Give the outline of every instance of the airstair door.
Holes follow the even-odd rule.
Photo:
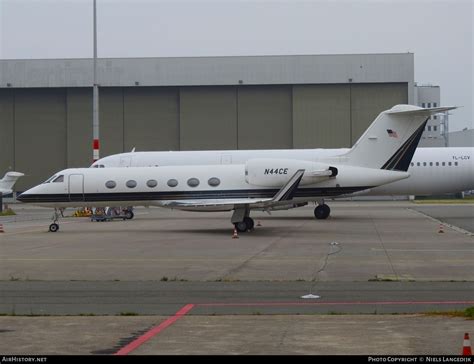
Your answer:
[[[69,197],[70,201],[84,201],[84,176],[81,174],[72,174],[70,175],[69,176],[68,184],[69,192]]]

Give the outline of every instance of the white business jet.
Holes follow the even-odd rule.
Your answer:
[[[225,211],[234,210],[231,221],[239,232],[252,230],[254,223],[250,216],[250,211],[255,209],[264,210],[282,209],[296,207],[328,197],[348,196],[409,177],[408,169],[428,118],[433,114],[453,109],[455,107],[424,109],[409,105],[396,105],[392,109],[382,112],[347,153],[336,156],[324,156],[313,161],[284,158],[252,158],[241,164],[165,166],[151,167],[66,169],[54,175],[42,184],[27,191],[17,198],[23,202],[58,208],[65,207],[127,205],[152,205],[191,211]],[[58,231],[57,218],[50,226],[50,231]]]
[[[9,173],[8,171],[0,181],[0,194],[4,195],[8,195],[12,193],[13,192],[13,188],[15,184],[20,177],[24,176],[24,174],[19,172],[10,171]]]

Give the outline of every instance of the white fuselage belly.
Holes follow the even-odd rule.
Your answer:
[[[454,193],[474,189],[474,148],[418,148],[415,153],[409,170],[410,178],[392,183],[366,191],[362,194],[379,195],[425,195]],[[242,164],[253,158],[280,158],[304,160],[317,162],[346,153],[349,149],[295,149],[293,150],[262,150],[210,151],[155,152],[143,152],[127,153],[106,157],[96,163],[103,164],[107,167],[172,166],[206,164],[212,165],[217,164]]]

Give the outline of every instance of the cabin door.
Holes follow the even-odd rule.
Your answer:
[[[70,201],[84,201],[84,176],[81,174],[73,174],[69,176],[68,186],[69,190],[69,197]]]

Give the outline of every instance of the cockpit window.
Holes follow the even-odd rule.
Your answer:
[[[44,180],[43,184],[50,183],[53,179],[57,177],[57,175],[54,175],[52,176],[45,181]]]
[[[57,177],[52,181],[53,183],[64,182],[64,175],[60,175]]]

